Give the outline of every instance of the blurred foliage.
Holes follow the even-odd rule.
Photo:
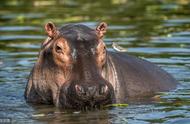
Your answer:
[[[17,25],[43,25],[50,20],[54,22],[59,25],[67,23],[76,22],[96,22],[105,21],[109,24],[130,25],[135,25],[135,31],[131,34],[130,31],[121,31],[118,33],[124,36],[129,35],[137,35],[139,40],[146,41],[150,40],[150,36],[160,34],[165,35],[177,28],[173,29],[169,27],[165,28],[162,24],[166,21],[170,19],[183,18],[190,13],[190,0],[99,0],[95,1],[89,0],[31,0],[1,0],[0,9],[0,25]],[[180,29],[178,30],[184,30],[181,27],[188,28],[190,27],[189,23],[184,25],[180,25]]]

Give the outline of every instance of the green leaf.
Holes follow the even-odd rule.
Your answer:
[[[104,108],[113,107],[127,107],[129,105],[127,104],[107,104],[109,105],[105,105]]]

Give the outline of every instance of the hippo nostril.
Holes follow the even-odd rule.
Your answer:
[[[109,86],[105,85],[101,87],[100,90],[100,95],[104,94],[108,91],[108,87]]]
[[[75,85],[75,89],[78,94],[85,94],[84,88],[83,87],[79,85]]]

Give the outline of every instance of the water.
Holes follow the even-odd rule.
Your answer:
[[[86,123],[94,124],[98,123],[103,124],[111,123],[118,124],[124,123],[135,124],[163,123],[168,124],[190,124],[190,20],[189,16],[190,10],[190,0],[98,0],[94,1],[80,0],[54,0],[35,0],[31,1],[25,0],[1,0],[0,3],[0,95],[0,118],[12,118],[13,123],[37,123],[41,124],[48,123],[55,123],[82,124]],[[23,95],[28,76],[31,69],[36,60],[40,45],[46,36],[43,29],[44,24],[49,21],[53,21],[58,26],[68,23],[81,23],[93,28],[102,20],[109,24],[109,30],[105,38],[105,41],[109,50],[113,50],[111,46],[111,42],[116,42],[122,47],[127,48],[129,54],[143,58],[157,64],[170,73],[182,84],[174,91],[160,94],[160,98],[151,101],[143,100],[130,103],[128,107],[119,107],[102,110],[88,111],[84,112],[78,111],[70,112],[62,111],[52,106],[33,106],[25,103]]]

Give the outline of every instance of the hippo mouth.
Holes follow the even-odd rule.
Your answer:
[[[106,80],[104,84],[98,84],[92,85],[92,81],[91,84],[87,83],[80,84],[79,81],[75,81],[73,82],[68,82],[64,84],[61,90],[60,95],[60,106],[63,108],[68,108],[82,110],[88,110],[101,108],[105,105],[110,104],[114,102],[114,94],[112,85],[108,82]]]

